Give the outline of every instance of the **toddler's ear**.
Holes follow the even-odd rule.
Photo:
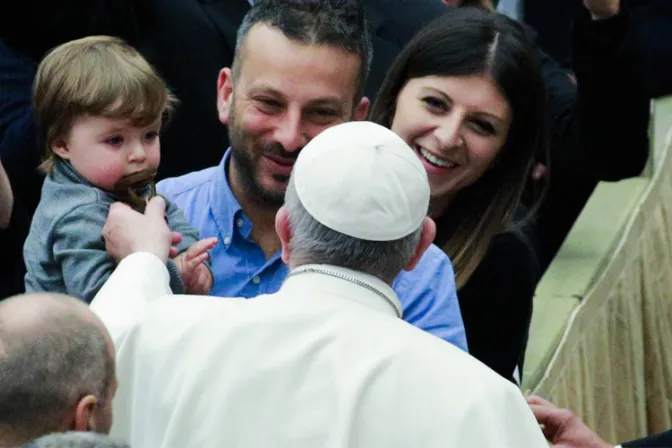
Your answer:
[[[70,156],[70,153],[68,149],[67,144],[64,139],[56,139],[50,144],[51,149],[56,155],[65,160],[69,160]]]

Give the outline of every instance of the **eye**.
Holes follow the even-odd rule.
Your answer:
[[[149,131],[151,132],[147,132],[144,136],[144,139],[147,141],[153,141],[158,138],[159,134],[159,132],[157,131]]]
[[[332,117],[337,116],[337,114],[334,110],[326,109],[316,109],[311,113],[314,115],[322,117]]]
[[[271,113],[275,112],[282,108],[282,103],[275,99],[263,97],[255,98],[254,100],[259,108],[263,111]]]
[[[123,142],[123,137],[122,137],[118,135],[114,135],[109,137],[105,139],[105,143],[112,146],[120,146]]]
[[[474,120],[471,122],[474,130],[478,133],[482,135],[492,135],[496,134],[496,130],[494,126],[490,123],[486,121],[482,120]]]
[[[445,112],[449,110],[451,106],[447,102],[440,98],[432,96],[423,97],[422,100],[430,111],[437,112]]]
[[[328,124],[338,119],[339,117],[339,113],[333,109],[325,108],[316,108],[308,111],[308,115],[312,121],[318,124]]]

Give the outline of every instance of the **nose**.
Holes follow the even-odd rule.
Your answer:
[[[279,122],[274,135],[274,140],[282,145],[285,150],[289,152],[294,152],[304,147],[307,143],[308,139],[305,133],[300,110],[288,110]]]
[[[130,148],[130,152],[128,158],[129,162],[134,163],[141,163],[145,161],[147,156],[144,144],[141,142],[137,142]]]
[[[442,148],[449,148],[456,147],[462,144],[463,139],[462,134],[462,126],[464,118],[459,112],[455,111],[448,116],[443,117],[439,126],[435,130],[434,134]]]

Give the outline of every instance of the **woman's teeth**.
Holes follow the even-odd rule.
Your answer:
[[[423,148],[418,146],[419,153],[430,163],[438,167],[445,168],[451,168],[455,166],[455,164],[445,161],[436,157]]]

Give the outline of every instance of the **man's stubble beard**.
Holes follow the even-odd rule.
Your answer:
[[[233,169],[237,172],[242,188],[248,200],[262,207],[277,210],[284,204],[285,189],[281,193],[263,187],[259,180],[257,163],[262,154],[272,152],[278,153],[280,152],[285,153],[283,148],[274,147],[270,148],[255,146],[252,152],[248,151],[245,133],[237,121],[235,110],[235,101],[233,101],[231,107],[228,129],[230,145],[232,154],[230,162]],[[276,181],[288,182],[289,178],[284,176],[280,177],[274,177]],[[291,155],[295,158],[298,153]]]

